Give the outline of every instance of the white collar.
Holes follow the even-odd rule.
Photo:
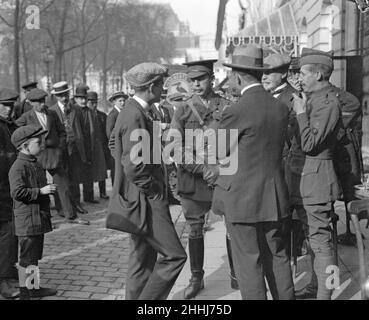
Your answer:
[[[250,85],[245,87],[241,92],[241,96],[248,90],[254,87],[261,86],[261,83],[254,83],[256,84],[252,84]]]
[[[121,108],[120,110],[115,104],[114,107],[118,112],[119,114],[121,112]]]
[[[147,102],[140,98],[135,95],[133,98],[135,100],[142,106],[145,110],[148,109],[149,105]]]
[[[287,83],[283,83],[282,85],[278,87],[273,90],[275,92],[279,92],[286,87],[287,87]]]
[[[65,106],[59,101],[57,102],[60,109],[63,110],[64,110]]]

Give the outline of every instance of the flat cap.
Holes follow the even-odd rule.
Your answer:
[[[213,59],[209,60],[204,60],[189,62],[182,64],[188,67],[188,77],[191,79],[195,79],[202,76],[206,75],[212,76],[214,72],[214,63],[218,61],[216,59]]]
[[[38,84],[38,82],[33,81],[28,83],[27,83],[22,86],[23,89],[26,90],[30,90],[36,88],[37,88]]]
[[[45,130],[41,127],[34,126],[28,125],[29,126],[24,126],[17,129],[13,134],[11,138],[11,141],[14,146],[18,149],[22,144],[33,138],[35,138],[43,135],[47,133],[47,130]]]
[[[121,91],[120,92],[116,92],[109,98],[109,102],[114,102],[116,99],[123,98],[127,100],[129,97],[128,95]]]
[[[27,100],[32,101],[39,101],[45,99],[48,95],[48,93],[43,90],[36,88],[37,89],[32,89],[27,95]]]
[[[142,88],[147,86],[153,83],[166,76],[168,72],[168,68],[162,65],[157,63],[153,63],[149,62],[150,63],[143,63],[135,66],[127,72],[126,78],[129,84],[137,88]]]
[[[0,88],[0,103],[13,103],[18,99],[19,95],[17,92],[11,89],[5,88]]]
[[[300,60],[300,67],[301,67],[307,64],[321,64],[326,65],[332,68],[332,70],[334,66],[333,59],[334,52],[332,51],[326,52],[318,50],[306,48],[303,48]]]
[[[87,94],[87,100],[96,101],[98,100],[98,93],[93,91],[89,91]]]
[[[291,63],[291,59],[289,56],[280,54],[279,53],[275,53],[270,55],[264,59],[264,62],[270,66],[272,70],[283,69],[289,70],[288,69]]]

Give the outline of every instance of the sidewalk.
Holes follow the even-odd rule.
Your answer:
[[[241,299],[240,292],[230,288],[229,267],[226,249],[225,235],[226,233],[224,224],[220,217],[212,216],[211,218],[213,230],[206,233],[205,240],[205,288],[195,300],[237,300]],[[339,289],[335,290],[332,300],[360,300],[360,294],[359,271],[357,249],[349,247],[339,246],[338,250],[339,256],[340,279],[341,284]],[[310,279],[310,257],[307,256],[299,258],[296,280],[294,279],[296,290],[299,290],[309,283]],[[189,259],[188,260],[171,293],[169,299],[172,300],[183,300],[183,292],[188,283],[191,276]],[[336,213],[341,217],[338,226],[338,234],[344,233],[345,229],[345,217],[344,208],[342,203],[338,203],[336,207]],[[368,249],[369,241],[369,230],[365,229],[366,220],[362,222],[362,230],[365,237],[364,244]],[[369,253],[366,248],[366,256],[367,266],[369,263]],[[268,294],[269,299],[271,299],[269,292]],[[188,255],[188,245],[186,251]]]

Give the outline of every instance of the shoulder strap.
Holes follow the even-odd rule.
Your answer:
[[[202,127],[205,125],[205,124],[203,120],[199,114],[193,103],[192,99],[189,99],[188,102],[188,104],[192,111]]]

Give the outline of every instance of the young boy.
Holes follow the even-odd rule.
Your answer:
[[[18,157],[9,172],[9,178],[11,194],[14,204],[14,215],[15,233],[18,238],[20,250],[18,274],[19,272],[20,296],[20,300],[30,300],[30,298],[37,298],[56,295],[56,291],[52,289],[42,288],[31,289],[27,280],[29,270],[27,268],[38,266],[38,262],[42,257],[44,241],[44,234],[52,231],[49,195],[56,192],[56,185],[47,185],[46,173],[37,161],[36,156],[41,152],[41,137],[47,133],[41,127],[25,126],[16,130],[13,134],[11,140],[13,144],[19,152]]]

